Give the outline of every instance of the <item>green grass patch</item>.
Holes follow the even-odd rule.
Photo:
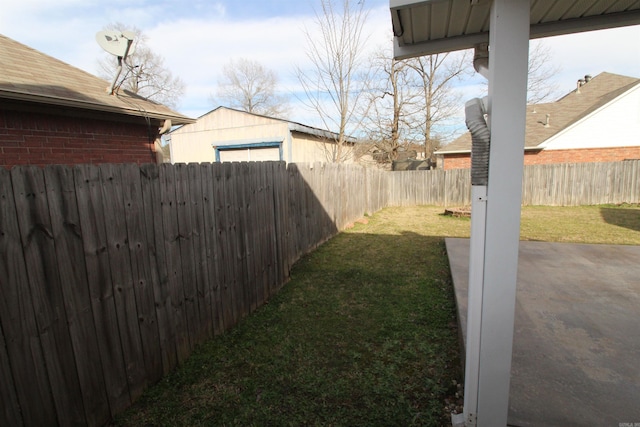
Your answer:
[[[614,205],[563,207],[533,206],[523,208],[521,218],[521,240],[538,240],[542,241],[603,244],[623,244],[640,245],[640,206],[626,204],[624,205]]]
[[[368,218],[369,222],[342,233],[296,263],[291,274],[291,281],[275,296],[231,331],[200,346],[181,367],[144,393],[139,401],[115,421],[116,425],[205,426],[440,426],[449,423],[447,404],[460,402],[455,383],[462,381],[454,297],[443,237],[469,237],[470,219],[445,216],[439,207],[388,208]],[[602,206],[577,208],[525,207],[522,214],[522,239],[598,243],[640,244],[640,209],[636,206]]]

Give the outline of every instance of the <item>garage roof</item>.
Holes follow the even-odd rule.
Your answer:
[[[489,39],[489,21],[491,0],[390,0],[390,5],[395,41],[395,55],[397,59],[471,48],[480,43],[487,43]],[[530,27],[530,39],[640,24],[640,0],[531,0]]]

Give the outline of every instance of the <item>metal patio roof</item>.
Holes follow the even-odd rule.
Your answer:
[[[471,48],[480,43],[488,43],[491,0],[390,0],[390,7],[395,40],[395,57],[399,59],[410,57]],[[640,24],[640,0],[531,0],[530,27],[530,39]]]

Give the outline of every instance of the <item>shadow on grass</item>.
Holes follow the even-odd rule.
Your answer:
[[[233,330],[202,345],[182,367],[148,391],[117,423],[123,425],[259,425],[439,426],[449,422],[449,404],[460,404],[455,394],[461,375],[454,295],[443,239],[406,231],[395,234],[366,234],[357,230],[369,231],[368,226],[340,234],[295,264],[288,284],[264,306],[245,319]]]
[[[600,210],[601,215],[604,221],[610,224],[630,229],[636,231],[640,231],[640,208],[633,208],[627,207],[623,208],[609,207],[601,207]]]

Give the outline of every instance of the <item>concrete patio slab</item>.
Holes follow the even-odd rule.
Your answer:
[[[513,426],[589,426],[640,426],[640,246],[570,244],[520,241],[514,338],[508,423]],[[446,238],[446,244],[454,285],[462,334],[466,337],[469,239]]]

